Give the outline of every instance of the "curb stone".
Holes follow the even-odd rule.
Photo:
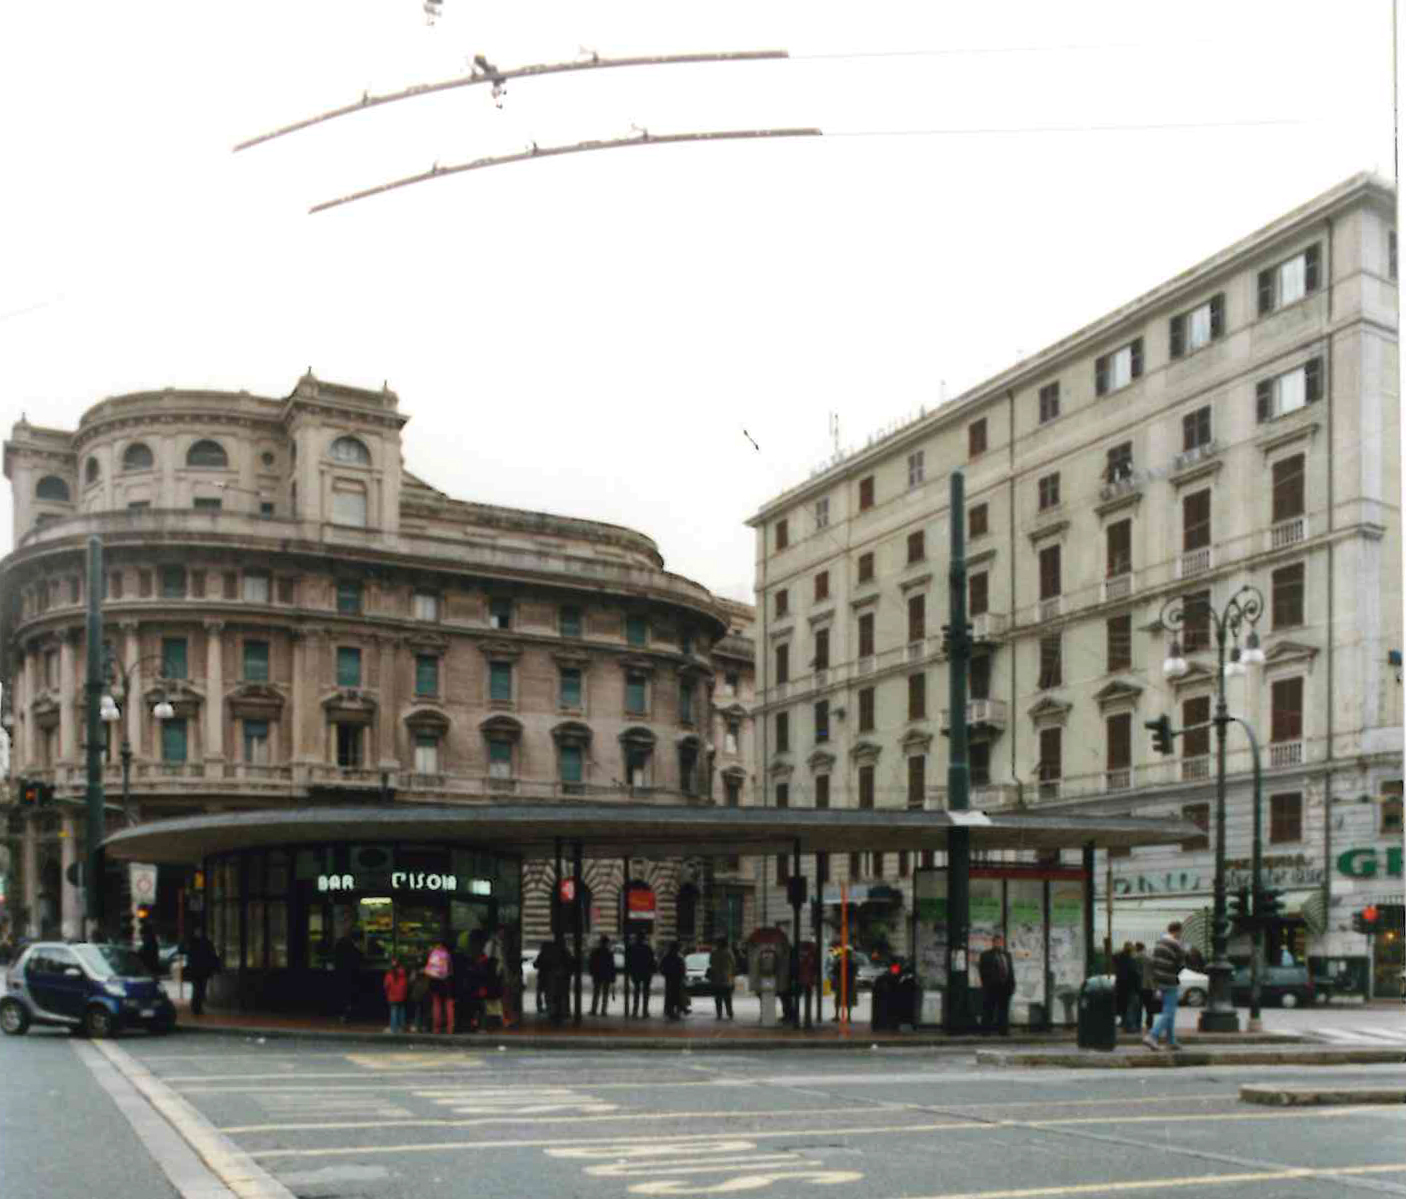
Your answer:
[[[1318,1050],[1304,1049],[1224,1049],[1213,1052],[1202,1050],[1184,1050],[1180,1052],[1131,1051],[1124,1053],[1096,1051],[1041,1053],[1015,1053],[979,1050],[976,1056],[978,1065],[1088,1069],[1169,1069],[1206,1066],[1243,1065],[1301,1065],[1320,1066],[1354,1064],[1406,1064],[1406,1051],[1363,1048]]]
[[[1387,1104],[1406,1104],[1406,1086],[1347,1088],[1276,1087],[1264,1085],[1241,1085],[1239,1092],[1240,1101],[1248,1103],[1275,1106]]]

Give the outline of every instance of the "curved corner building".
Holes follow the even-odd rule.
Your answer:
[[[667,571],[652,539],[620,526],[451,499],[403,469],[397,395],[327,383],[307,374],[286,398],[172,389],[109,398],[89,409],[73,432],[18,422],[3,450],[14,501],[14,551],[0,563],[0,617],[14,778],[51,787],[14,792],[10,913],[16,934],[79,936],[84,921],[74,864],[82,859],[85,785],[85,551],[94,533],[104,544],[104,636],[120,718],[104,726],[109,832],[161,818],[314,806],[473,805],[580,797],[621,803],[746,804],[751,612]],[[351,932],[371,965],[394,954],[415,960],[446,920],[455,934],[501,926],[505,957],[549,935],[556,865],[441,843],[362,844],[339,837],[322,844],[239,850],[188,872],[162,866],[153,903],[162,939],[201,919],[250,1002],[276,1007],[292,1001],[277,980],[326,969],[334,940]],[[707,936],[716,917],[739,933],[748,885],[722,861],[626,860],[586,862],[588,931],[622,934],[627,919],[662,936]],[[109,867],[107,910],[129,901],[126,874]]]

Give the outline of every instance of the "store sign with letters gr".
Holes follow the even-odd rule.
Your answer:
[[[1338,870],[1345,876],[1355,878],[1370,878],[1378,876],[1380,863],[1377,848],[1353,848],[1338,856],[1337,861]],[[1403,850],[1400,845],[1388,846],[1385,852],[1385,873],[1387,877],[1401,878],[1403,874]]]

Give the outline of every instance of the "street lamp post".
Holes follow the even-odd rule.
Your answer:
[[[1192,611],[1203,610],[1214,626],[1217,646],[1217,700],[1213,721],[1217,739],[1216,826],[1212,929],[1212,960],[1207,967],[1210,995],[1198,1025],[1201,1032],[1235,1032],[1240,1028],[1230,994],[1231,965],[1227,958],[1228,926],[1226,907],[1226,729],[1232,719],[1227,708],[1225,678],[1244,675],[1246,665],[1263,665],[1264,657],[1254,628],[1265,606],[1261,592],[1246,584],[1234,594],[1219,613],[1208,601],[1195,601]],[[1164,604],[1161,616],[1163,626],[1176,630],[1183,628],[1189,604],[1185,597],[1173,597]],[[1175,635],[1163,672],[1170,681],[1184,677],[1189,671],[1179,640]],[[1239,642],[1242,627],[1248,632],[1243,652]],[[1231,651],[1227,662],[1227,643]]]
[[[137,659],[123,666],[109,651],[104,664],[104,678],[111,689],[102,695],[99,708],[100,719],[110,727],[122,722],[123,712],[112,692],[115,691],[123,704],[129,703],[131,692],[131,675],[145,663],[154,662],[161,666],[156,681],[161,684],[166,682],[164,659],[159,655],[150,655]],[[124,815],[129,824],[135,823],[130,806],[130,775],[133,753],[126,725],[123,724],[119,754],[122,770],[122,806]],[[163,694],[153,706],[152,715],[160,723],[174,716],[174,709]]]

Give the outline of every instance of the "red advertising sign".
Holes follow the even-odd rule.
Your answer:
[[[642,887],[630,888],[626,893],[627,918],[633,920],[654,920],[656,916],[656,897],[651,889]]]

